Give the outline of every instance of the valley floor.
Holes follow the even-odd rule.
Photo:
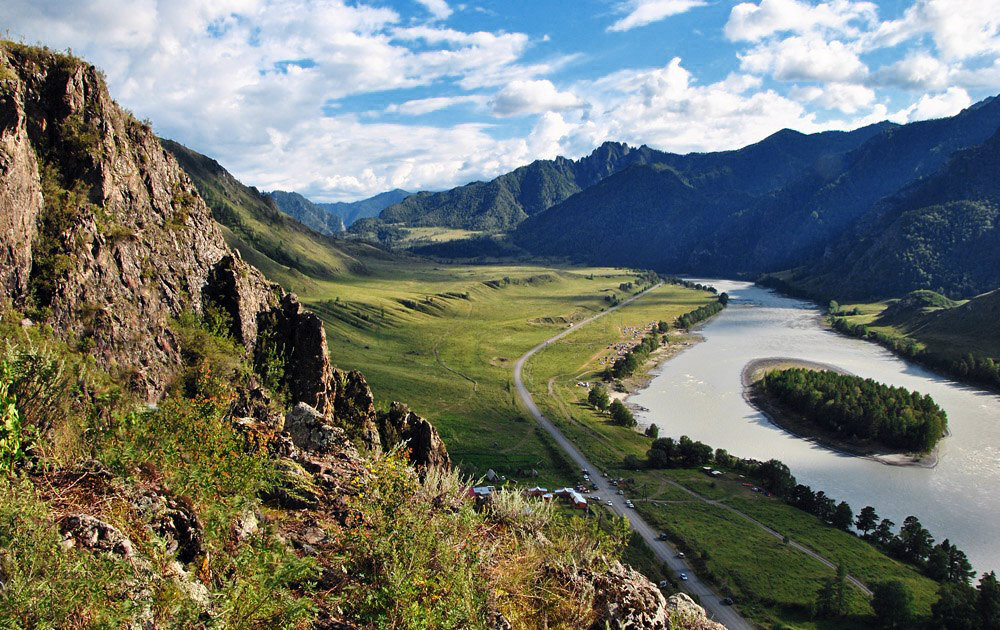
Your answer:
[[[513,481],[555,487],[578,480],[579,470],[517,405],[512,379],[514,361],[528,349],[629,296],[640,287],[635,273],[620,269],[447,266],[416,262],[401,271],[397,263],[342,282],[305,280],[292,287],[326,322],[333,360],[340,368],[364,370],[380,404],[403,399],[437,425],[454,459],[466,474],[481,476],[491,469]],[[635,430],[618,427],[586,404],[587,387],[619,352],[617,345],[638,340],[636,333],[655,321],[668,321],[716,299],[711,294],[667,285],[545,347],[524,366],[525,383],[543,413],[596,465],[611,476],[633,478],[630,493],[643,517],[688,553],[699,575],[736,600],[739,612],[765,627],[789,624],[802,628],[867,627],[872,611],[863,593],[852,588],[846,619],[813,620],[810,611],[818,590],[836,571],[731,511],[730,507],[835,563],[843,563],[865,585],[889,578],[903,580],[913,593],[919,614],[927,616],[938,586],[910,567],[885,556],[857,537],[827,526],[814,517],[743,486],[733,472],[716,481],[695,470],[630,471],[622,465],[627,455],[643,460],[651,440]],[[666,575],[649,553],[638,548],[629,557],[654,579]],[[670,345],[681,350],[695,340],[674,330]],[[694,499],[680,487],[703,494],[710,502]],[[640,385],[649,364],[632,379]]]

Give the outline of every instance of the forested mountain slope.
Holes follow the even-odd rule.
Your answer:
[[[342,218],[345,226],[349,226],[359,219],[377,217],[381,211],[390,206],[398,203],[410,196],[410,192],[400,189],[393,189],[368,198],[352,202],[344,202],[314,203],[319,207],[336,214]]]
[[[894,196],[876,205],[819,260],[800,269],[785,279],[809,293],[851,300],[893,296],[916,289],[931,289],[955,298],[975,295],[1000,286],[1000,131],[981,145],[958,152],[936,173],[913,184]]]
[[[711,187],[761,194],[783,186],[809,168],[824,173],[837,171],[841,163],[841,156],[891,124],[883,123],[848,132],[829,132],[807,135],[785,129],[741,150],[681,155],[662,152],[645,146],[634,148],[622,143],[606,142],[587,156],[574,161],[561,157],[552,160],[539,160],[488,182],[477,182],[439,193],[418,193],[383,211],[380,216],[385,222],[419,226],[435,226],[494,231],[511,229],[528,217],[535,215],[612,175],[634,165],[653,164],[668,166],[701,187]]]
[[[642,265],[665,271],[750,276],[816,261],[840,240],[848,243],[864,235],[851,227],[871,226],[880,200],[906,188],[911,209],[926,195],[948,193],[948,203],[964,202],[947,210],[956,213],[954,220],[928,217],[924,227],[944,221],[943,232],[933,247],[952,247],[967,240],[971,250],[941,257],[938,284],[912,285],[888,279],[906,274],[891,270],[883,287],[897,289],[896,294],[924,286],[947,289],[948,294],[975,293],[989,288],[991,274],[970,269],[971,260],[989,244],[990,232],[971,227],[968,237],[961,234],[963,226],[986,226],[992,211],[978,203],[991,191],[972,171],[983,167],[982,177],[988,179],[990,144],[968,159],[948,162],[952,153],[990,140],[1000,126],[1000,102],[992,98],[949,118],[899,126],[883,125],[852,132],[861,145],[845,153],[805,154],[815,160],[773,158],[795,136],[785,131],[782,145],[773,136],[766,151],[756,144],[735,154],[759,156],[744,163],[746,176],[736,177],[737,169],[718,171],[694,168],[678,159],[673,169],[686,185],[680,188],[660,170],[620,172],[523,222],[511,236],[516,244],[536,254],[564,256],[589,263]],[[839,255],[831,256],[832,274],[837,276]],[[774,177],[766,185],[759,182],[769,173]],[[887,251],[885,242],[876,245],[876,251]],[[873,269],[871,259],[858,270]],[[921,178],[930,178],[925,189]],[[965,188],[958,181],[970,180]]]
[[[330,235],[344,231],[345,227],[343,219],[337,214],[312,202],[296,192],[273,191],[266,194],[281,211],[303,224],[320,233]]]

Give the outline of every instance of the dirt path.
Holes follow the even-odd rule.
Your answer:
[[[680,490],[705,503],[725,509],[765,531],[778,539],[784,540],[784,535],[731,506],[727,505],[723,501],[710,499],[672,480],[666,480],[669,484]],[[809,548],[789,538],[788,545],[793,548],[818,561],[828,567],[836,570],[837,564]],[[846,580],[867,596],[871,597],[873,593],[861,580],[848,574]],[[650,500],[649,502],[660,503],[665,501]]]

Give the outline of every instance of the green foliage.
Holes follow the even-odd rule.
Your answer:
[[[141,604],[131,597],[137,576],[136,567],[107,555],[95,555],[85,551],[63,549],[60,545],[61,536],[54,522],[55,516],[31,483],[23,478],[10,479],[0,475],[0,573],[3,577],[3,588],[0,592],[0,628],[13,630],[21,628],[127,627]]]
[[[755,386],[770,399],[796,412],[804,415],[811,421],[839,435],[856,440],[872,440],[889,447],[920,452],[930,451],[945,433],[947,425],[947,417],[944,411],[928,396],[897,387],[880,384],[873,380],[833,372],[794,368],[769,372]]]
[[[601,411],[604,411],[608,409],[610,402],[610,398],[603,384],[597,383],[590,388],[588,395],[588,402],[594,407]]]
[[[31,427],[26,426],[24,418],[18,409],[16,396],[10,392],[13,369],[6,361],[0,361],[0,475],[10,475],[14,472],[17,465],[26,458],[32,435]]]
[[[883,628],[910,628],[916,614],[913,607],[913,596],[905,584],[899,581],[886,581],[874,585],[873,590],[872,606],[877,620]]]
[[[636,426],[637,422],[632,413],[620,400],[615,400],[610,403],[609,409],[613,423],[619,426],[628,428],[632,428]]]

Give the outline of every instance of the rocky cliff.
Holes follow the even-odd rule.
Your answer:
[[[412,451],[417,462],[447,462],[447,451],[428,422],[403,431],[377,417],[370,389],[360,374],[338,374],[329,361],[324,327],[320,319],[229,248],[198,191],[172,155],[163,148],[148,124],[139,121],[111,100],[99,69],[70,56],[13,44],[0,46],[0,210],[0,289],[3,297],[91,355],[150,402],[159,398],[173,379],[183,359],[171,322],[185,312],[223,311],[232,323],[231,333],[258,366],[269,360],[280,366],[291,403],[305,403],[356,435],[371,451],[395,445],[391,440],[418,438]]]

